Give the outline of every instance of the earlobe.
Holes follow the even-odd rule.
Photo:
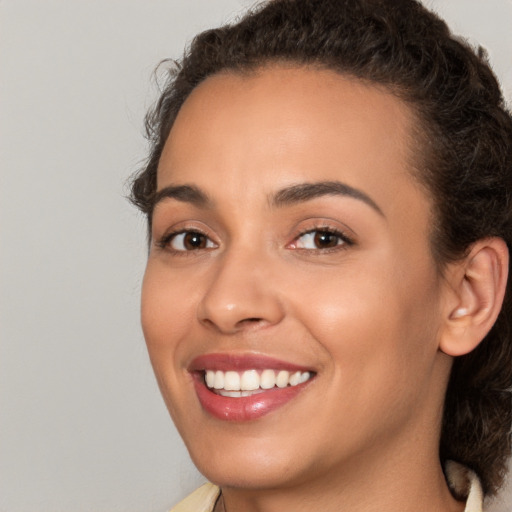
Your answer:
[[[502,306],[508,275],[509,252],[505,242],[500,238],[487,238],[475,243],[466,257],[455,264],[455,269],[448,278],[450,282],[450,300],[446,302],[445,324],[441,334],[439,349],[450,356],[459,356],[471,352],[483,339],[494,325]]]

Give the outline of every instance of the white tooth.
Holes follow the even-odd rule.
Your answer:
[[[207,387],[212,388],[214,387],[215,377],[215,372],[211,370],[207,370],[205,379]]]
[[[232,391],[220,390],[219,389],[218,394],[225,397],[238,398],[240,397],[240,391]]]
[[[287,387],[289,380],[289,372],[284,370],[280,370],[278,374],[276,379],[276,383],[277,387],[282,388],[283,388]]]
[[[256,370],[246,370],[242,375],[240,382],[240,389],[244,391],[249,391],[258,389],[260,386],[260,378]]]
[[[217,393],[218,394],[225,397],[236,398],[246,397],[263,392],[262,390],[244,391],[229,391],[222,389],[223,390],[218,390]]]
[[[303,372],[301,375],[300,379],[300,383],[303,383],[310,379],[310,373],[308,372]]]
[[[302,372],[298,371],[294,373],[289,377],[289,383],[291,386],[295,386],[299,384],[300,382],[301,377],[301,373]]]
[[[217,394],[222,396],[226,396],[230,398],[241,398],[245,396],[249,396],[256,395],[260,393],[264,393],[264,391],[260,389],[256,389],[252,391],[227,391],[224,389],[218,389],[216,392]]]
[[[224,389],[228,391],[240,391],[240,375],[235,371],[227,371],[224,376]]]
[[[260,387],[263,389],[270,389],[274,387],[276,383],[276,378],[274,370],[269,369],[265,369],[261,374],[260,379]]]
[[[220,371],[216,371],[215,373],[214,386],[213,384],[214,389],[223,389],[224,387],[224,372]]]

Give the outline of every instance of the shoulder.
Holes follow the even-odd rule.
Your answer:
[[[206,483],[200,487],[170,510],[170,512],[212,512],[220,492],[218,487],[210,483]]]

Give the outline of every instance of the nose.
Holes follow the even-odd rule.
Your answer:
[[[233,334],[248,329],[260,328],[278,324],[284,316],[284,311],[279,296],[275,279],[272,279],[272,265],[260,256],[241,251],[225,255],[212,270],[211,280],[198,307],[198,320],[204,325],[219,332],[226,334]]]

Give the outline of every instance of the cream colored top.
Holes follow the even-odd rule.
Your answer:
[[[475,473],[464,467],[454,462],[448,462],[446,470],[450,484],[458,494],[467,496],[465,512],[483,512],[483,494],[481,485],[479,480]],[[220,489],[216,486],[210,483],[206,483],[200,487],[186,498],[174,507],[170,512],[213,512],[214,507],[220,493]]]

